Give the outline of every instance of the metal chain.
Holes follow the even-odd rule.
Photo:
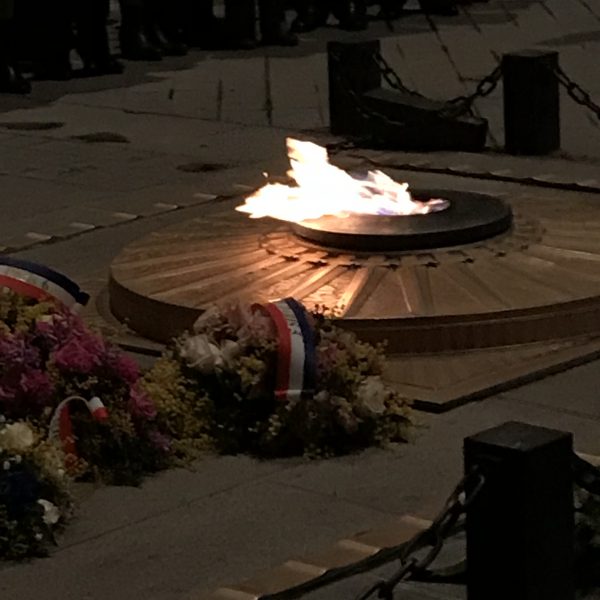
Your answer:
[[[447,500],[442,510],[432,523],[429,528],[418,534],[405,546],[399,557],[401,565],[397,572],[391,577],[373,584],[357,597],[356,600],[368,600],[373,597],[377,597],[383,600],[393,600],[394,590],[401,582],[418,576],[426,571],[439,555],[447,538],[456,526],[459,519],[465,513],[467,508],[479,494],[485,483],[485,478],[482,472],[476,469],[467,474],[459,483]],[[414,554],[426,547],[431,547],[421,558],[417,558]]]
[[[409,88],[404,84],[400,77],[379,52],[375,51],[372,56],[372,58],[378,68],[381,75],[392,88],[411,95],[423,98],[424,96],[416,91]]]
[[[470,95],[463,95],[450,100],[445,103],[443,108],[439,110],[437,114],[442,118],[455,118],[464,114],[471,113],[473,102],[478,98],[485,97],[493,92],[496,88],[498,83],[502,77],[502,66],[498,65],[494,70],[478,82],[475,92]],[[373,60],[377,66],[381,75],[392,88],[405,93],[422,98],[425,97],[418,92],[407,87],[396,72],[379,52],[373,52]]]
[[[491,94],[496,88],[503,74],[502,66],[498,65],[494,70],[477,83],[475,92],[470,95],[462,95],[446,102],[444,107],[437,113],[443,118],[455,118],[464,114],[471,113],[473,104],[476,99],[485,97]]]
[[[444,106],[437,114],[443,118],[455,118],[470,111],[473,101],[478,97],[486,96],[493,91],[502,75],[501,66],[497,68],[479,83],[474,94],[467,96],[462,96],[449,101]],[[406,122],[391,118],[375,110],[365,102],[361,96],[356,92],[348,82],[343,70],[339,68],[337,74],[337,81],[346,94],[351,98],[359,114],[366,120],[376,119],[382,124],[382,131],[389,127],[404,126]],[[379,52],[374,52],[372,56],[382,75],[389,85],[395,89],[414,96],[425,97],[420,94],[406,87],[398,75]],[[350,143],[355,147],[367,142],[367,136],[359,137]],[[332,53],[331,58],[341,67],[342,61],[339,55]],[[369,139],[373,138],[372,134]]]
[[[600,469],[596,467],[573,452],[572,461],[572,467],[575,484],[584,489],[588,492],[595,495],[600,495]]]
[[[557,65],[552,70],[561,85],[565,87],[569,95],[576,103],[589,109],[600,119],[600,106],[595,103],[588,92],[570,78],[561,67]]]
[[[344,91],[352,100],[357,110],[362,117],[367,120],[376,119],[380,121],[384,127],[393,126],[404,126],[405,122],[398,120],[392,119],[368,106],[359,94],[349,84],[346,76],[344,76],[342,69],[338,69],[336,80]],[[331,58],[341,66],[342,62],[340,56],[332,53]],[[352,144],[359,145],[361,141],[357,140]]]

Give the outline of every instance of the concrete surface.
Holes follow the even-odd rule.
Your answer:
[[[599,100],[600,0],[492,0],[462,8],[459,18],[409,16],[395,22],[391,32],[382,21],[372,23],[369,32],[352,34],[329,28],[305,35],[299,48],[214,53],[198,52],[157,64],[128,64],[126,75],[60,83],[35,81],[31,98],[0,97],[0,186],[4,218],[0,222],[0,246],[59,268],[80,281],[103,278],[112,258],[127,242],[162,226],[236,204],[230,197],[259,182],[263,171],[280,173],[285,169],[284,138],[288,134],[311,135],[329,142],[325,46],[326,40],[381,38],[385,55],[409,84],[429,95],[444,98],[470,91],[503,52],[533,46],[559,49],[564,68]],[[175,600],[241,580],[261,570],[387,521],[399,513],[432,514],[460,476],[462,437],[510,419],[573,431],[578,450],[600,455],[598,390],[600,382],[598,363],[591,364],[440,416],[423,415],[414,443],[390,452],[375,450],[337,460],[260,462],[243,457],[208,457],[190,470],[175,470],[150,479],[140,488],[84,488],[81,510],[50,559],[0,567],[0,594],[10,599]],[[563,152],[552,158],[522,159],[491,152],[480,155],[433,153],[422,158],[431,165],[484,164],[488,170],[526,176],[533,171],[563,178],[600,179],[600,122],[565,97],[563,103]],[[406,172],[409,181],[513,192],[519,185],[415,172]],[[491,122],[490,146],[502,146],[500,89],[476,106]],[[368,578],[314,595],[315,600],[348,597],[363,587]],[[412,585],[402,597],[453,597],[457,591]],[[76,137],[101,133],[120,134],[124,143],[88,143]],[[54,129],[14,129],[24,123],[61,123]],[[419,161],[412,155],[398,154],[398,162]]]

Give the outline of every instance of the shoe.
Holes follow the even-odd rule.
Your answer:
[[[8,64],[0,66],[0,93],[23,94],[27,94],[31,92],[31,85],[29,81],[23,78],[20,72]]]
[[[157,62],[162,60],[162,55],[159,49],[150,43],[142,32],[136,32],[129,35],[125,35],[121,37],[121,57],[127,60],[138,61],[146,61]]]
[[[278,25],[274,31],[262,33],[261,45],[268,45],[288,47],[293,47],[299,45],[299,38],[293,33],[285,29],[283,25]]]
[[[291,31],[295,33],[303,33],[312,31],[327,24],[328,12],[329,11],[319,10],[311,4],[312,5],[307,6],[305,10],[301,11],[291,25]]]
[[[338,2],[334,14],[338,19],[340,28],[349,31],[361,31],[367,29],[368,26],[366,0],[343,0],[343,2]]]
[[[66,81],[72,79],[73,72],[69,61],[62,61],[60,62],[39,63],[34,66],[34,79],[39,80]]]
[[[354,16],[346,17],[339,22],[339,28],[348,31],[363,31],[368,28],[368,24],[367,19],[363,17]]]
[[[258,48],[258,43],[256,39],[252,38],[240,38],[242,39],[232,40],[231,45],[231,49],[248,50],[252,50]]]
[[[169,56],[185,56],[188,52],[188,46],[182,42],[175,41],[168,38],[161,29],[161,28],[155,25],[147,28],[145,32],[147,40],[150,44],[159,50],[162,55]]]
[[[124,71],[124,65],[119,61],[112,57],[108,57],[108,58],[100,60],[85,62],[81,74],[82,77],[86,77],[122,74]]]
[[[459,14],[458,8],[454,2],[447,0],[420,0],[422,10],[426,13],[444,16],[455,16]]]

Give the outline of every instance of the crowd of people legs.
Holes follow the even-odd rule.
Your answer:
[[[349,30],[361,30],[368,26],[368,5],[379,4],[383,18],[392,19],[401,15],[407,0],[239,0],[225,0],[225,18],[217,19],[214,13],[213,0],[119,0],[120,15],[119,38],[121,60],[158,61],[164,56],[183,56],[192,48],[217,49],[250,49],[260,44],[267,45],[294,46],[298,43],[297,35],[324,26],[333,14],[339,27]],[[76,72],[77,76],[116,74],[123,72],[123,63],[111,53],[108,33],[110,0],[0,0],[0,93],[26,94],[31,90],[31,79],[67,80],[74,76],[70,60],[73,49],[79,56],[84,67]],[[442,14],[455,14],[457,0],[419,0],[421,9],[426,12]],[[289,8],[297,14],[289,27],[285,16]],[[256,31],[258,8],[259,36]]]

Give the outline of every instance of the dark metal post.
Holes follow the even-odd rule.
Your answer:
[[[528,50],[505,54],[502,61],[503,73],[505,146],[508,153],[518,155],[542,155],[550,153],[560,148],[560,106],[559,83],[553,71],[558,64],[558,53],[553,51]]]
[[[464,450],[466,473],[476,467],[485,475],[485,483],[467,510],[467,600],[574,600],[573,563],[574,529],[573,488],[571,464],[572,434],[514,422],[510,422],[465,439]]]
[[[351,134],[358,135],[364,132],[367,125],[364,118],[356,105],[356,98],[352,98],[352,92],[359,97],[365,92],[381,87],[381,76],[378,68],[372,57],[375,52],[380,52],[380,40],[353,43],[329,42],[328,46],[329,97],[330,115],[330,127],[333,134]]]

